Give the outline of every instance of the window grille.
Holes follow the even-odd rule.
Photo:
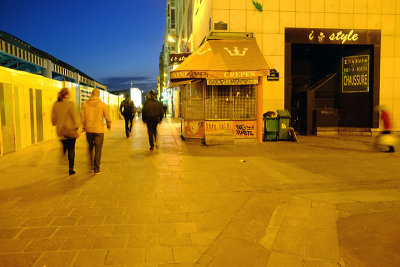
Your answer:
[[[232,86],[233,104],[233,119],[256,119],[256,106],[255,89],[255,85],[247,85],[245,86]]]
[[[187,85],[182,88],[182,92],[181,94],[182,98],[181,107],[181,113],[183,118],[187,119],[191,119],[204,120],[204,99],[203,95],[204,87],[204,82],[197,82]]]
[[[256,117],[255,85],[238,86],[236,85],[234,86],[211,86],[207,87],[206,98],[206,119],[255,119]]]
[[[206,81],[198,82],[182,87],[181,98],[181,114],[184,119],[194,119],[201,120],[205,119],[210,120],[241,120],[245,119],[250,120],[256,119],[256,99],[255,97],[256,85],[234,85],[228,86],[224,85],[206,86]]]
[[[231,93],[230,86],[208,86],[206,93],[206,119],[229,119],[232,117],[231,110],[232,110],[231,105]]]

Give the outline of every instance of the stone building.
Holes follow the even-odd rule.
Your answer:
[[[166,25],[164,60],[166,66],[166,88],[174,91],[175,103],[180,102],[180,115],[183,120],[182,134],[188,137],[202,138],[221,126],[231,128],[234,140],[243,136],[235,135],[235,127],[246,127],[255,132],[243,137],[262,139],[262,113],[286,108],[291,114],[290,124],[298,132],[304,134],[372,134],[379,129],[379,113],[373,108],[384,104],[392,113],[394,130],[400,130],[400,0],[282,0],[273,1],[251,0],[167,0],[167,20],[175,22]],[[254,90],[254,101],[238,109],[235,105],[237,96],[245,94],[248,87],[241,85],[241,89],[235,89],[232,83],[251,84],[247,77],[235,77],[235,67],[231,65],[224,66],[227,74],[218,81],[212,75],[212,65],[207,71],[190,62],[201,61],[201,55],[211,43],[231,42],[231,46],[219,51],[210,50],[216,60],[211,65],[227,61],[217,55],[233,53],[236,46],[238,56],[248,45],[238,45],[245,40],[256,42],[267,65],[265,75],[260,75]],[[179,65],[171,57],[181,57],[184,62]],[[240,113],[250,110],[255,113],[249,117]],[[203,132],[184,131],[190,123],[190,128]],[[222,84],[232,86],[228,93]],[[211,85],[220,84],[214,89],[206,89]],[[200,92],[198,82],[202,80],[203,84]],[[193,100],[202,101],[202,103],[193,104]],[[249,66],[248,71],[255,71]],[[203,115],[195,113],[199,110]],[[224,98],[226,103],[221,104]]]

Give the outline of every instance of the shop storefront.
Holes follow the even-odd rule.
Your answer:
[[[269,68],[255,40],[250,40],[208,40],[193,53],[171,73],[171,81],[173,85],[180,87],[180,107],[182,123],[182,135],[185,139],[190,138],[204,139],[206,143],[222,142],[227,143],[234,143],[236,139],[247,139],[262,140],[262,77],[267,75]]]
[[[316,28],[285,28],[285,109],[290,110],[292,117],[291,124],[297,132],[304,134],[319,134],[327,129],[355,131],[370,131],[370,129],[379,127],[379,118],[377,112],[374,112],[374,107],[379,105],[380,77],[381,30],[330,29]]]

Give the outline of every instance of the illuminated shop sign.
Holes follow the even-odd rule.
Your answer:
[[[314,30],[311,30],[308,37],[310,41],[314,40],[314,37],[319,43],[323,43],[325,41],[325,37],[331,41],[339,41],[343,44],[348,41],[351,42],[357,41],[359,37],[357,33],[354,33],[354,30],[346,31],[339,30],[335,32],[330,33],[328,31],[326,36],[324,31],[318,31],[314,32]]]
[[[285,43],[296,43],[319,44],[339,44],[344,45],[353,44],[369,44],[380,43],[380,30],[373,30],[351,29],[336,29],[314,28],[285,28]]]
[[[369,92],[369,55],[360,55],[358,56],[351,56],[342,58],[342,92],[346,93],[347,92]]]
[[[170,65],[177,64],[179,64],[183,62],[191,53],[173,53],[171,54],[170,55]]]

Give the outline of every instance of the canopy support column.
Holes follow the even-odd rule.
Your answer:
[[[263,79],[261,75],[258,79],[258,84],[256,88],[256,121],[257,127],[256,125],[257,136],[257,140],[258,142],[262,142],[263,134],[263,116],[262,112],[263,98]]]

